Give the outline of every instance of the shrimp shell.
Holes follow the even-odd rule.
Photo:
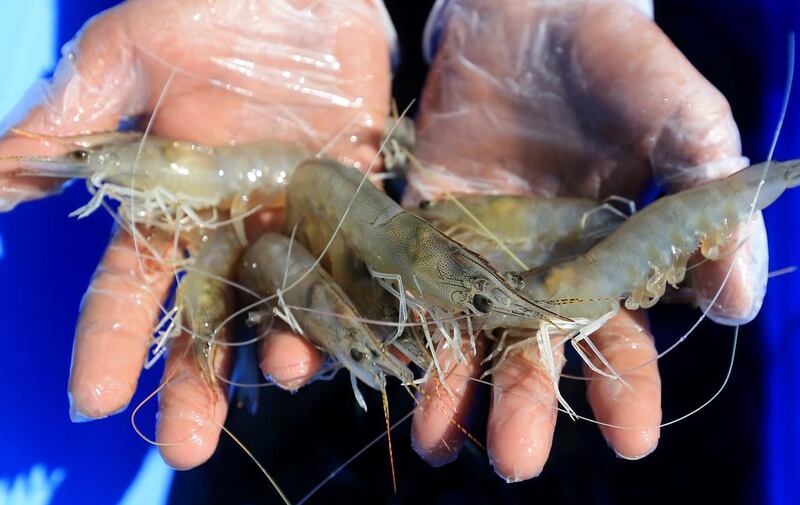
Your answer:
[[[446,233],[450,237],[486,258],[500,271],[519,271],[520,267],[507,252],[497,246],[496,238],[530,268],[536,267],[585,252],[624,221],[625,215],[608,203],[601,203],[590,199],[572,198],[547,198],[513,195],[476,195],[457,195],[458,201],[495,236],[490,236],[473,221],[455,202],[448,200],[422,202],[418,208],[412,211]]]
[[[719,257],[721,247],[729,243],[734,228],[745,221],[754,210],[760,210],[771,204],[787,189],[800,185],[800,159],[784,162],[767,162],[751,166],[726,178],[661,198],[626,221],[614,232],[583,255],[542,272],[523,273],[526,294],[536,300],[571,299],[574,303],[560,305],[556,310],[565,316],[595,320],[619,307],[618,299],[624,296],[627,309],[648,308],[656,303],[664,293],[667,284],[676,285],[684,280],[688,260],[698,248],[704,257],[713,260]]]

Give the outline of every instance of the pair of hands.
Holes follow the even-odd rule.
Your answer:
[[[418,125],[418,157],[434,168],[436,185],[412,173],[408,202],[434,196],[438,190],[603,197],[614,194],[633,198],[654,175],[674,190],[725,176],[742,166],[738,133],[726,100],[689,63],[645,14],[621,0],[602,2],[560,2],[452,0],[429,23],[440,43],[423,94]],[[122,4],[91,21],[58,68],[45,100],[29,113],[19,128],[53,136],[114,129],[122,117],[151,113],[159,102],[151,132],[211,144],[269,139],[303,142],[365,167],[375,155],[390,96],[389,42],[380,9],[370,1],[218,0],[211,8],[205,0],[139,1]],[[143,273],[132,237],[121,231],[113,240],[86,295],[76,333],[69,391],[74,420],[99,419],[124,409],[130,401],[151,340],[152,330],[172,280],[171,272],[153,267]],[[511,481],[537,476],[547,459],[557,412],[552,382],[535,355],[514,352],[495,372],[487,447],[496,472]],[[158,438],[165,461],[179,469],[203,463],[214,451],[228,407],[223,390],[217,401],[186,353],[172,351],[165,374],[172,378],[159,396]],[[588,381],[589,400],[597,420],[631,429],[600,428],[614,450],[624,458],[640,458],[656,448],[660,418],[660,385],[656,362],[625,376],[636,393],[611,380]],[[704,265],[692,272],[700,306],[709,304],[732,260],[732,277],[709,313],[717,320],[730,323],[751,320],[760,306],[766,279],[766,239],[760,213],[744,232],[751,237],[734,258]],[[440,465],[455,457],[462,437],[445,411],[461,421],[469,410],[474,384],[466,378],[479,374],[481,353],[450,376],[454,399],[428,391],[444,408],[423,404],[412,423],[415,448],[429,462]],[[320,367],[321,355],[300,336],[278,332],[261,341],[260,369],[286,388],[297,388]],[[617,370],[626,370],[656,355],[644,313],[623,312],[592,336],[594,342]],[[3,179],[0,164],[0,201],[9,206],[53,191],[39,180]],[[54,154],[65,148],[24,139],[9,137],[0,141],[0,154]],[[278,217],[264,212],[252,226],[266,227]],[[153,239],[153,246],[165,252],[169,246]]]

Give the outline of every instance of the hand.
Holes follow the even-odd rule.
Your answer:
[[[389,44],[379,11],[370,0],[314,2],[301,0],[217,1],[210,4],[205,0],[142,0],[119,5],[90,21],[62,58],[42,103],[31,110],[18,128],[52,137],[116,129],[121,118],[151,114],[164,93],[152,123],[152,134],[214,145],[261,140],[300,141],[317,150],[346,129],[345,140],[329,148],[335,157],[366,166],[372,160],[388,110],[390,85]],[[75,339],[69,389],[72,419],[78,421],[102,418],[125,409],[132,396],[153,335],[153,327],[173,279],[173,272],[162,265],[150,265],[144,272],[131,235],[120,230],[110,244],[84,299]],[[228,407],[222,387],[216,400],[188,353],[180,352],[186,346],[186,335],[172,348],[164,377],[172,377],[160,396],[157,435],[165,461],[176,468],[189,468],[202,463],[214,452]],[[288,333],[275,333],[261,343],[261,369],[286,388],[296,389],[320,367],[320,354],[302,338]],[[3,177],[9,166],[0,164],[0,208],[9,209],[21,201],[46,195],[57,189],[53,181]],[[11,135],[0,141],[0,155],[57,154],[66,147]],[[153,247],[167,254],[170,245],[154,240]],[[277,219],[267,212],[259,216],[262,225]],[[223,367],[216,371],[223,376],[229,372]],[[221,354],[230,350],[220,345]]]
[[[489,192],[601,198],[614,194],[634,199],[653,176],[672,191],[723,177],[745,166],[736,125],[726,99],[700,75],[643,11],[624,1],[541,2],[524,0],[498,3],[485,0],[452,0],[430,26],[441,38],[423,95],[418,126],[418,157],[434,169],[434,181],[412,173],[409,200],[434,198],[443,186],[454,192]],[[488,452],[497,473],[511,481],[539,475],[551,448],[557,405],[551,380],[534,351],[515,352],[493,373],[494,390],[488,428]],[[600,428],[619,457],[635,459],[649,454],[657,445],[660,420],[660,381],[655,361],[623,376],[636,392],[611,379],[588,381],[588,398],[597,420],[629,429]],[[700,306],[708,307],[733,261],[732,274],[708,315],[723,324],[740,324],[753,319],[760,308],[766,285],[766,234],[759,212],[739,235],[749,238],[735,257],[705,264],[690,272]],[[591,337],[594,343],[617,371],[629,370],[657,355],[644,312],[623,311]],[[413,433],[418,453],[439,465],[454,458],[460,444],[460,433],[438,408],[426,408],[416,414]],[[479,371],[472,362],[453,372],[451,389],[458,391],[455,399],[442,396],[461,420],[469,409],[472,384],[463,377]]]

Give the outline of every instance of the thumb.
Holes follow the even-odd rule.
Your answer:
[[[138,90],[147,89],[142,84],[143,77],[136,63],[133,45],[126,35],[123,4],[90,20],[72,42],[66,44],[51,81],[45,85],[39,97],[39,103],[32,108],[16,126],[20,130],[45,136],[62,137],[89,132],[116,130],[121,118],[141,113],[146,105],[146,96]],[[57,190],[60,182],[42,177],[16,177],[9,175],[16,167],[14,162],[0,159],[0,211],[12,210],[19,202],[43,197]],[[66,142],[48,142],[11,134],[0,139],[0,157],[34,155],[57,156],[71,148]]]

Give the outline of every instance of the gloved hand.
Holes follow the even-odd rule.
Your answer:
[[[432,169],[434,177],[411,173],[407,203],[436,197],[442,191],[508,193],[601,198],[612,195],[635,198],[652,177],[672,192],[726,176],[748,165],[741,153],[739,134],[726,99],[692,66],[649,17],[653,7],[646,2],[514,0],[500,3],[489,0],[438,1],[428,25],[426,47],[435,55],[422,98],[418,123],[418,157]],[[538,476],[549,454],[556,417],[556,401],[552,382],[535,351],[514,352],[492,376],[495,385],[488,429],[488,451],[497,473],[511,481]],[[655,361],[624,376],[635,392],[614,380],[589,380],[587,394],[597,420],[630,429],[600,428],[620,458],[641,458],[655,449],[659,437],[660,409],[660,381]],[[699,305],[707,308],[733,262],[731,277],[708,314],[722,324],[742,324],[755,318],[765,293],[767,266],[766,234],[760,212],[738,234],[747,240],[736,255],[702,265],[690,272]],[[460,445],[461,434],[442,412],[456,411],[459,420],[468,412],[474,384],[466,379],[481,368],[472,363],[460,366],[449,378],[456,398],[439,395],[446,408],[424,408],[416,414],[413,433],[417,452],[438,465],[453,459]],[[617,371],[625,371],[657,355],[644,313],[624,311],[591,336],[594,343]]]
[[[152,134],[215,145],[270,140],[303,142],[311,149],[327,148],[337,158],[365,166],[373,159],[388,111],[390,86],[389,50],[395,36],[382,4],[367,0],[318,2],[301,0],[216,1],[196,0],[143,0],[121,4],[91,20],[72,44],[68,45],[42,100],[17,126],[23,130],[52,137],[115,130],[122,118],[150,114],[159,103],[152,125]],[[144,261],[145,271],[131,235],[121,230],[113,239],[84,299],[75,339],[69,390],[73,420],[98,419],[124,410],[134,393],[162,303],[174,278],[171,269]],[[217,399],[201,376],[190,354],[181,352],[186,342],[177,342],[168,359],[165,376],[172,378],[160,394],[157,436],[164,459],[175,468],[189,468],[204,462],[214,451],[227,410],[226,394],[221,388]],[[261,370],[287,388],[296,389],[321,366],[319,352],[299,336],[277,332],[261,342]],[[0,163],[0,207],[8,210],[21,201],[41,197],[58,189],[53,180],[2,176],[14,163]],[[59,154],[68,146],[11,135],[0,141],[0,155]],[[275,215],[265,213],[259,216],[262,223],[279,222]],[[153,238],[152,248],[165,252],[170,246]],[[231,351],[221,345],[223,355]]]

